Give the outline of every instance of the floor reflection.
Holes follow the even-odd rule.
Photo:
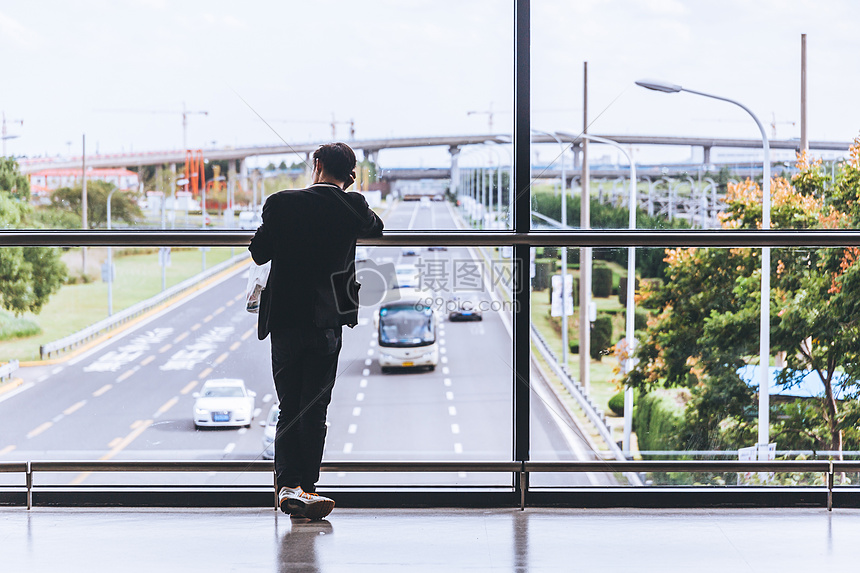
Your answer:
[[[321,570],[318,557],[333,535],[334,528],[330,522],[326,520],[313,521],[302,518],[290,518],[290,529],[281,537],[278,554],[278,572],[294,572],[299,571],[316,572]]]

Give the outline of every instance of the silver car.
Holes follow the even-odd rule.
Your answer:
[[[274,459],[274,441],[276,433],[276,429],[279,413],[279,404],[276,403],[271,406],[266,420],[260,422],[264,427],[264,433],[262,441],[263,449],[262,457],[265,459]]]

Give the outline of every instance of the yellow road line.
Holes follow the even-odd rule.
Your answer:
[[[207,377],[208,375],[212,373],[213,369],[211,368],[205,368],[197,377],[201,379]]]
[[[128,427],[133,430],[140,426],[143,422],[143,420],[137,420],[133,423]]]
[[[225,352],[215,359],[214,363],[217,365],[222,363],[226,360],[230,353],[226,352]]]
[[[201,327],[201,325],[202,324],[198,323],[194,325],[190,328],[191,331],[195,331]]]
[[[132,369],[125,372],[117,378],[116,382],[121,382],[127,379],[136,372],[134,371],[136,370]]]
[[[228,306],[226,307],[232,306],[235,302],[235,300],[230,300],[225,303],[225,306]]]
[[[100,460],[107,460],[111,459],[133,441],[149,427],[154,423],[152,419],[144,421],[138,420],[134,425],[138,426],[129,434],[114,445],[109,452],[100,458]],[[82,483],[92,472],[85,472],[80,474],[70,483],[74,485]]]
[[[243,341],[250,337],[250,336],[256,332],[256,329],[250,329],[242,335],[241,338]]]
[[[185,395],[192,391],[197,385],[200,382],[196,381],[193,381],[188,384],[181,390],[180,391],[181,394]]]
[[[184,332],[176,338],[174,339],[174,343],[177,343],[189,336],[189,332],[187,331],[185,332]]]
[[[206,317],[203,320],[204,323],[208,322],[212,320],[214,315],[210,315]]]
[[[237,301],[241,300],[244,296],[243,294],[240,294],[235,297],[234,298],[235,301]]]
[[[101,396],[112,388],[112,384],[107,384],[102,387],[94,392],[91,394],[95,397]]]
[[[158,350],[159,353],[163,353],[170,349],[172,346],[173,345],[169,343],[165,345]]]
[[[237,341],[233,343],[229,348],[230,351],[234,351],[240,347],[241,343],[240,341]]]
[[[51,427],[53,423],[49,421],[42,424],[27,434],[27,438],[31,438],[36,436],[42,433]]]
[[[108,443],[108,448],[112,448],[119,444],[121,442],[122,438],[120,437],[116,437]]]
[[[141,361],[140,364],[141,366],[145,366],[155,360],[155,356],[154,355],[150,355]]]
[[[166,412],[175,405],[179,401],[179,397],[173,397],[164,404],[158,410],[155,414],[156,417]]]
[[[0,450],[0,455],[3,455],[12,451],[17,447],[14,445],[9,445]]]
[[[213,316],[217,315],[225,311],[225,307],[221,306],[223,307],[219,307],[216,311],[213,312]]]
[[[82,407],[86,404],[86,400],[81,400],[63,411],[64,416],[65,415],[70,415],[81,408]]]

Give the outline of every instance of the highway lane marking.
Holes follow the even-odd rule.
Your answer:
[[[176,338],[174,339],[173,343],[178,343],[186,338],[190,335],[189,331],[185,331],[187,332],[184,332]]]
[[[262,409],[258,407],[257,407],[252,414],[252,419],[257,418],[259,417],[262,411]],[[247,430],[247,428],[241,428],[239,433],[245,433],[241,431],[243,430]]]
[[[443,380],[445,386],[450,387],[452,384],[452,382],[450,378],[445,378],[444,381]]]
[[[141,420],[137,420],[130,425],[130,429],[134,430],[135,429],[139,427],[145,421]]]
[[[449,367],[445,366],[442,370],[444,375],[446,375],[450,374],[450,371]]]
[[[365,365],[368,366],[370,366],[372,364],[372,360],[370,359],[366,359],[365,361]]]
[[[360,382],[360,387],[362,388],[366,388],[368,383],[367,379],[361,379]]]
[[[372,340],[370,343],[371,348],[376,346],[376,340]]]
[[[447,349],[445,348],[439,348],[440,354],[444,354],[443,355],[447,353]]]
[[[9,445],[0,450],[0,455],[3,455],[9,453],[17,448],[16,447],[15,445]]]
[[[241,300],[244,296],[243,294],[240,294],[235,297],[234,298],[233,300],[237,301]]]
[[[443,339],[445,338],[440,338],[439,343],[441,345],[445,345],[446,343],[447,342]]]
[[[117,445],[121,442],[122,438],[120,437],[115,437],[114,439],[109,442],[107,447],[110,449],[114,448]]]
[[[170,349],[172,346],[173,345],[169,343],[158,349],[159,354],[160,353],[163,353]],[[185,333],[186,335],[188,334],[186,333]]]
[[[167,412],[171,408],[179,401],[178,397],[174,396],[159,408],[155,413],[153,417],[156,418]]]
[[[32,438],[42,433],[51,427],[53,423],[49,421],[45,422],[29,432],[26,436],[28,438]]]
[[[51,374],[56,374],[63,370],[63,367],[59,366],[61,367],[57,367],[51,370]]]
[[[448,363],[448,357],[443,355],[441,358],[441,362],[444,364]]]
[[[368,356],[372,356],[374,352],[375,351],[372,348],[367,351]]]
[[[453,392],[449,392],[446,392],[446,399],[448,400],[452,400],[454,399]]]
[[[234,298],[233,300],[226,301],[225,306],[227,306],[228,307],[233,305],[236,301]]]
[[[104,386],[97,390],[91,394],[95,397],[98,397],[102,395],[108,391],[113,387],[112,384],[105,384]]]
[[[7,400],[14,396],[19,394],[35,386],[35,382],[27,382],[29,383],[22,384],[16,387],[12,387],[11,389],[0,394],[0,402]]]
[[[195,331],[199,329],[202,325],[199,323],[197,323],[190,328],[190,331]]]
[[[361,410],[361,408],[359,407],[354,407],[352,412],[353,416],[360,416]]]
[[[351,443],[344,443],[343,453],[347,454],[351,453],[353,448],[353,444]]]
[[[198,376],[198,378],[204,378],[211,374],[213,370],[212,368],[207,368],[200,372]]]
[[[213,312],[213,316],[216,316],[221,313],[224,312],[225,308],[224,306],[220,307]]]
[[[243,341],[250,337],[255,331],[257,329],[250,329],[244,333],[240,338]]]
[[[113,446],[110,451],[100,458],[100,460],[108,460],[112,458],[126,447],[148,428],[153,424],[154,420],[138,420],[131,425],[132,431]],[[82,483],[92,472],[85,472],[80,474],[70,483],[74,485]]]
[[[235,449],[236,445],[235,443],[229,443],[224,449],[224,455],[229,454]]]
[[[116,382],[120,383],[127,379],[131,376],[136,372],[136,367],[125,372],[116,379]]]
[[[70,415],[81,408],[86,404],[86,400],[81,400],[63,411],[63,414],[67,416]]]
[[[455,424],[451,424],[451,430],[453,434],[458,434],[460,433],[460,429],[459,424],[453,423]]]
[[[56,423],[64,417],[64,414],[61,413],[54,417],[51,421],[54,423]]]
[[[241,435],[245,434],[248,430],[248,428],[242,427],[236,432],[240,435]],[[257,410],[259,410],[258,408]]]
[[[363,401],[365,396],[364,393],[358,393],[356,396],[356,401]]]
[[[449,415],[454,416],[456,416],[457,413],[456,408],[455,406],[450,406],[449,405],[448,410]]]
[[[267,393],[262,399],[263,403],[267,403],[272,400],[273,397],[271,393]]]
[[[214,364],[218,365],[222,363],[226,360],[230,353],[226,352],[219,356],[214,360]]]
[[[237,341],[233,343],[229,348],[230,351],[234,351],[240,347],[241,346],[241,342],[239,341]]]
[[[462,454],[463,452],[463,447],[461,443],[455,443],[454,446],[454,452],[457,454]]]
[[[193,390],[197,385],[200,381],[193,381],[189,383],[181,390],[180,389],[180,394],[186,395],[187,394]]]
[[[369,368],[366,368],[362,370],[362,376],[368,376],[370,375],[370,371]]]
[[[150,355],[142,360],[140,363],[141,366],[145,366],[155,360],[155,356],[154,355]]]
[[[209,322],[210,321],[214,318],[214,315],[211,315],[210,313],[210,315],[204,318],[203,321],[205,323]]]
[[[357,424],[350,424],[348,428],[348,433],[351,434],[355,434],[357,431]]]

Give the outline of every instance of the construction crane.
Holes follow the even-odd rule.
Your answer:
[[[6,158],[6,139],[13,139],[18,137],[18,135],[7,135],[7,121],[4,110],[2,113],[2,156]],[[8,120],[8,123],[14,124],[18,124],[23,126],[23,120]]]
[[[206,115],[208,116],[209,111],[191,111],[187,110],[185,102],[182,102],[182,111],[164,110],[153,110],[131,109],[116,109],[96,110],[101,112],[122,113],[164,114],[181,114],[182,118],[183,139],[182,146],[182,150],[188,150],[187,141],[187,134],[188,116],[193,114]]]
[[[331,121],[317,120],[276,119],[268,120],[273,123],[284,123],[307,124],[328,124],[331,126],[332,140],[337,140],[336,131],[336,125],[346,124],[350,126],[349,140],[355,140],[355,131],[354,120],[351,119],[347,121],[337,121],[333,112]]]

